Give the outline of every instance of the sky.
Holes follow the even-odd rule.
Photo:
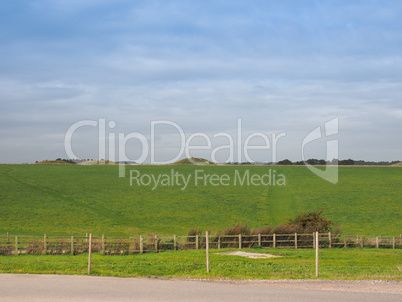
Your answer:
[[[211,145],[202,149],[192,148],[191,156],[213,158],[218,162],[245,160],[244,145],[267,147],[249,151],[248,158],[254,161],[296,160],[327,157],[327,140],[336,140],[338,144],[338,158],[383,161],[402,160],[402,1],[357,1],[235,1],[182,1],[68,0],[4,1],[0,3],[0,163],[31,163],[42,160],[67,157],[66,140],[76,158],[114,158],[124,149],[126,159],[150,162],[152,151],[156,161],[161,162],[186,157],[181,148],[184,144],[205,146],[209,138]],[[338,123],[337,132],[330,137],[325,136],[325,123],[334,120]],[[318,126],[322,137],[303,146],[303,140]],[[227,146],[233,136],[233,155]],[[144,149],[144,145],[153,146],[153,151]],[[151,137],[152,122],[157,124]],[[281,136],[274,146],[274,135]],[[79,121],[83,126],[71,130]],[[70,128],[71,138],[65,140]],[[183,141],[179,129],[185,134]],[[101,144],[106,138],[106,148]]]

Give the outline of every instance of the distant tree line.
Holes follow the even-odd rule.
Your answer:
[[[342,160],[334,159],[330,161],[327,161],[323,159],[307,159],[306,163],[310,165],[369,165],[373,165],[386,166],[396,164],[402,161],[378,161],[380,162],[359,160],[348,159]],[[304,161],[297,161],[293,162],[289,159],[285,159],[274,163],[276,162],[230,162],[224,164],[233,165],[291,165],[305,165]],[[62,161],[71,164],[75,164],[87,161],[92,161],[95,159],[67,159],[57,158],[56,161]],[[136,162],[131,161],[129,162],[118,162],[116,163],[132,164],[136,164]],[[38,163],[38,161],[35,162]]]
[[[337,165],[335,164],[342,165],[354,165],[354,161],[352,159],[342,160],[333,159],[332,161],[326,161],[323,159],[308,159],[306,162],[307,164],[312,165],[328,165],[326,164],[333,165]],[[304,161],[299,161],[293,162],[288,159],[283,160],[276,163],[279,165],[303,165],[305,164]]]
[[[399,161],[390,161],[392,162],[384,161],[378,161],[380,162],[370,161],[358,160],[348,159],[342,160],[334,159],[330,161],[327,161],[323,159],[316,159],[312,158],[314,159],[309,159],[305,161],[298,161],[292,162],[291,160],[287,159],[282,160],[275,163],[271,162],[231,162],[225,164],[234,165],[276,165],[274,164],[281,165],[305,165],[305,162],[310,165],[366,165],[380,165],[384,166],[391,165],[401,162]]]
[[[392,162],[384,161],[377,162],[373,161],[369,161],[348,159],[342,160],[334,159],[330,161],[326,161],[322,159],[309,159],[305,162],[310,165],[328,165],[326,164],[333,165],[384,165],[384,166],[388,165],[392,165],[401,162],[399,161],[390,161]],[[287,159],[277,162],[278,165],[302,165],[306,164],[302,161],[299,161],[293,162],[288,159]]]

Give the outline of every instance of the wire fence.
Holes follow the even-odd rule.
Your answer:
[[[182,236],[158,236],[153,234],[145,236],[138,235],[129,237],[92,236],[91,251],[107,255],[115,255],[160,252],[169,251],[206,249],[206,235]],[[0,255],[39,254],[57,255],[64,254],[78,255],[84,253],[88,253],[89,247],[89,238],[88,233],[84,236],[36,236],[12,236],[8,234],[0,237]],[[315,233],[309,234],[298,234],[293,234],[221,235],[217,234],[208,236],[209,248],[214,249],[237,248],[251,248],[255,247],[268,248],[292,248],[296,249],[315,248]],[[327,233],[319,233],[319,248],[336,248],[359,247],[384,248],[398,249],[402,247],[402,236],[377,236],[343,235]]]

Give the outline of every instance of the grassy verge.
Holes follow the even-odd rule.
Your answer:
[[[236,256],[220,255],[216,254],[219,250],[211,250],[210,257],[210,274],[206,274],[205,251],[201,250],[191,251],[166,252],[158,254],[149,253],[149,254],[117,256],[108,256],[97,254],[92,254],[92,271],[90,275],[128,277],[146,277],[150,276],[171,277],[214,278],[247,279],[302,279],[315,278],[315,254],[314,250],[273,249],[251,250],[243,249],[247,251],[269,253],[284,256],[279,258],[252,259]],[[350,280],[359,279],[396,280],[402,281],[402,274],[398,269],[402,264],[402,251],[397,250],[377,249],[322,249],[320,253],[320,279],[346,279]],[[86,274],[88,255],[84,254],[79,256],[59,255],[51,256],[45,255],[0,256],[0,273],[65,274]]]

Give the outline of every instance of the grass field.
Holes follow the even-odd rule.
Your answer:
[[[91,275],[108,276],[131,277],[142,276],[213,278],[248,279],[302,279],[315,278],[315,250],[272,249],[252,250],[243,249],[245,251],[268,253],[283,256],[279,258],[257,259],[251,259],[237,256],[219,255],[215,253],[219,250],[210,250],[210,274],[206,274],[205,251],[201,250],[143,254],[120,256],[108,256],[97,254],[92,255]],[[402,274],[397,267],[402,265],[402,252],[398,250],[372,249],[322,249],[320,253],[320,279],[351,279],[402,280]],[[83,254],[76,256],[23,255],[17,256],[0,256],[0,273],[34,273],[57,274],[87,274],[88,254]]]
[[[218,229],[233,226],[236,222],[246,223],[251,227],[261,227],[268,224],[275,225],[308,210],[325,209],[324,215],[340,225],[345,234],[399,235],[402,231],[402,167],[339,167],[339,183],[334,185],[317,177],[305,167],[229,166],[130,166],[126,169],[136,169],[141,174],[170,174],[171,170],[188,175],[194,175],[196,169],[212,174],[233,176],[236,170],[241,174],[247,170],[260,175],[275,170],[276,175],[283,174],[286,179],[286,186],[234,186],[233,182],[229,186],[195,185],[193,179],[184,191],[180,186],[160,186],[153,190],[151,186],[130,186],[130,177],[118,178],[118,166],[42,165],[0,165],[0,234],[35,235],[80,235],[91,232],[96,234],[119,235],[127,235],[152,233],[185,235],[190,228],[200,228],[205,230],[212,227]]]

